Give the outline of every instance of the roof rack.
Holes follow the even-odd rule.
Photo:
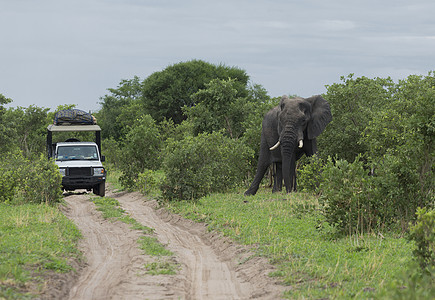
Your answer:
[[[79,125],[75,124],[71,125],[57,125],[52,124],[48,125],[47,130],[53,132],[61,132],[80,131],[101,131],[101,128],[97,125]]]

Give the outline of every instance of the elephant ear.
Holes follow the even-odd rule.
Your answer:
[[[323,131],[327,125],[332,119],[332,116],[329,104],[324,98],[319,95],[305,99],[311,104],[311,118],[307,126],[307,131],[308,139],[313,139],[320,135]]]

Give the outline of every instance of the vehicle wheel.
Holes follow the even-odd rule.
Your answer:
[[[100,183],[98,187],[98,191],[99,189],[98,194],[99,196],[104,197],[105,195],[105,182],[101,183]]]
[[[97,185],[92,188],[92,192],[96,195],[100,195],[98,194],[99,190],[99,185]]]

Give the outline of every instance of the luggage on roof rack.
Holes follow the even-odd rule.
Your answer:
[[[64,110],[61,110],[55,113],[54,124],[57,125],[70,125],[74,124],[81,125],[91,125],[96,124],[96,120],[91,114],[79,109],[68,109]]]

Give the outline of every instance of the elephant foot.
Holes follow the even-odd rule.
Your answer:
[[[256,191],[251,191],[253,190],[249,189],[244,193],[244,196],[252,196],[256,194]]]

